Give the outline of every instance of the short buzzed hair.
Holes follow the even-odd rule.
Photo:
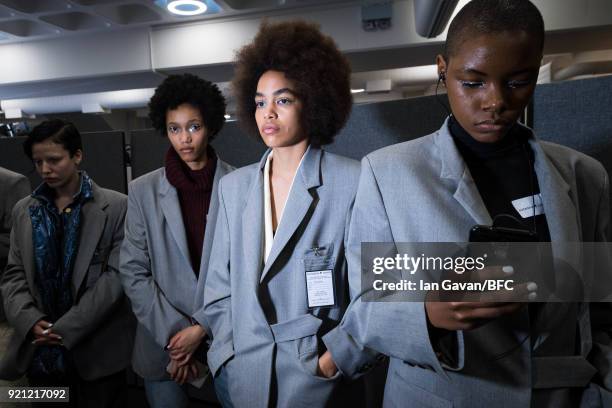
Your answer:
[[[452,21],[449,28],[445,44],[445,57],[448,59],[457,53],[458,48],[472,37],[482,34],[496,34],[504,32],[526,32],[531,36],[534,42],[543,50],[545,35],[544,21],[540,12],[530,0],[473,0],[462,8]]]

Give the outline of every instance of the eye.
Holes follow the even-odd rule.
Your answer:
[[[265,102],[262,100],[256,100],[255,103],[256,109],[260,109],[264,107],[265,106]]]
[[[42,165],[42,160],[34,160],[35,167],[36,166],[38,167]]]
[[[531,81],[529,80],[512,80],[507,83],[508,88],[515,89],[527,86],[531,84]]]
[[[482,81],[460,81],[462,86],[466,88],[473,89],[480,88],[484,86],[484,82]]]
[[[189,126],[188,131],[191,133],[195,133],[199,131],[202,127],[200,124],[193,124]]]
[[[178,127],[173,125],[169,125],[167,128],[167,132],[170,134],[174,134],[178,133],[179,129]]]
[[[293,102],[290,98],[284,97],[277,99],[276,103],[280,105],[287,105],[292,103]]]

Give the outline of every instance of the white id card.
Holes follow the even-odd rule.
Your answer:
[[[306,271],[306,280],[308,303],[308,307],[311,308],[329,306],[335,306],[335,300],[333,276],[333,270],[319,270],[317,271]]]
[[[544,213],[544,209],[541,194],[537,194],[535,195],[526,197],[519,199],[513,200],[512,203],[517,212],[520,214],[523,219],[532,217],[540,215]]]

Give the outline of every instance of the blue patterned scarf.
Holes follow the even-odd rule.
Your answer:
[[[46,315],[46,321],[55,322],[73,306],[73,301],[71,288],[72,272],[78,248],[82,204],[93,197],[92,181],[84,171],[80,175],[81,182],[79,191],[74,197],[73,201],[60,213],[54,202],[54,191],[45,183],[41,184],[31,195],[41,203],[29,209],[32,226],[34,254],[36,270],[35,283],[41,296],[43,311]],[[69,368],[66,348],[59,346],[38,346],[28,372],[29,376],[62,376],[68,374]]]

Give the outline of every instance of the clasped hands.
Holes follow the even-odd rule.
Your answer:
[[[190,380],[197,378],[199,375],[198,367],[193,355],[206,335],[205,331],[199,324],[195,324],[176,333],[170,340],[166,348],[169,352],[171,360],[170,362],[169,373],[172,379],[181,385]]]
[[[47,321],[43,319],[41,319],[32,327],[31,332],[34,338],[31,344],[38,346],[63,346],[63,340],[62,336],[53,332],[53,323]]]

